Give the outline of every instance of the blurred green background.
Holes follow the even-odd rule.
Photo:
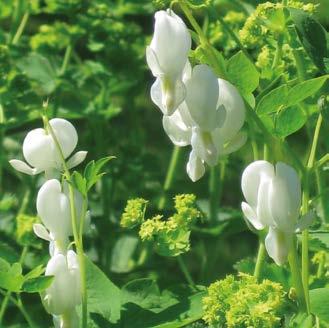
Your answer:
[[[0,256],[13,263],[18,260],[23,248],[28,248],[24,263],[27,270],[41,263],[46,263],[48,258],[47,243],[29,235],[25,239],[20,237],[28,227],[22,227],[18,214],[36,215],[35,200],[37,191],[43,180],[42,176],[33,177],[25,176],[13,170],[8,163],[9,158],[22,158],[21,144],[27,131],[42,126],[40,112],[44,101],[48,101],[49,116],[67,118],[76,126],[79,136],[78,150],[88,150],[88,156],[86,162],[109,155],[118,157],[108,165],[107,173],[90,196],[90,207],[93,224],[86,236],[86,249],[89,256],[120,286],[131,279],[139,277],[155,277],[163,288],[185,280],[174,259],[160,257],[141,243],[135,232],[123,231],[118,224],[127,199],[141,197],[150,200],[148,214],[157,213],[157,203],[162,193],[162,188],[173,147],[162,128],[161,113],[151,101],[149,93],[153,78],[145,63],[145,47],[150,41],[153,29],[153,15],[155,11],[164,7],[166,1],[46,0],[1,0],[0,5]],[[247,256],[254,256],[257,248],[257,238],[247,229],[240,212],[241,193],[240,188],[240,178],[242,170],[252,159],[251,145],[247,144],[227,160],[225,181],[221,187],[220,211],[215,224],[200,223],[192,235],[192,249],[185,257],[196,283],[207,284],[233,270],[233,264]],[[170,191],[165,213],[172,211],[171,197],[179,193],[195,193],[200,207],[206,215],[208,210],[208,187],[209,173],[197,183],[191,183],[185,169],[189,149],[184,149],[181,154],[173,187]],[[240,20],[228,22],[235,31],[241,29],[250,11],[261,1],[227,1],[214,1],[218,15],[224,16],[233,12],[241,13]],[[227,58],[238,51],[237,45],[210,20],[209,37]],[[39,322],[49,322],[49,318],[43,310],[38,295],[29,296],[27,308],[40,313]],[[321,1],[318,18],[327,28],[329,23],[329,0]],[[291,138],[297,150],[303,150],[307,132],[303,130]],[[7,325],[21,320],[14,308],[10,308],[6,317]],[[198,19],[208,21],[203,10],[197,13]],[[250,53],[256,58],[257,49],[250,49]]]

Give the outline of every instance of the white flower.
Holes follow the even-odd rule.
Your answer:
[[[77,256],[75,252],[69,249],[66,256],[62,254],[56,254],[48,262],[45,273],[46,276],[54,276],[54,279],[51,285],[41,295],[43,304],[48,312],[54,315],[66,315],[71,312],[75,312],[75,307],[81,303],[81,290],[80,271]]]
[[[40,189],[37,196],[37,211],[45,227],[39,224],[34,225],[34,231],[37,236],[50,242],[54,241],[55,245],[52,246],[59,248],[60,253],[64,251],[70,236],[73,234],[72,230],[72,226],[69,194],[67,185],[64,185],[63,191],[59,181],[55,179],[52,179],[45,182]],[[82,212],[82,208],[83,200],[81,194],[75,190],[75,205],[78,230],[79,228]],[[57,254],[57,248],[50,248],[51,252]],[[88,222],[85,222],[85,229],[88,224]]]
[[[314,216],[310,213],[298,220],[301,203],[301,184],[297,172],[291,167],[279,161],[275,167],[270,163],[266,161],[255,161],[248,166],[244,171],[242,176],[241,185],[246,202],[242,202],[242,210],[246,218],[258,231],[268,227],[269,231],[265,239],[265,246],[270,257],[279,265],[283,264],[286,260],[292,244],[294,233],[306,227],[311,223]]]
[[[51,135],[42,128],[38,128],[29,132],[26,136],[23,143],[23,154],[27,163],[14,159],[8,162],[17,170],[30,175],[34,175],[44,171],[49,174],[52,170],[62,170],[62,165],[61,156]],[[71,155],[77,144],[78,140],[78,135],[73,125],[65,119],[56,118],[49,121],[49,123],[52,128],[62,150],[65,159]],[[79,151],[70,158],[67,164],[69,168],[71,168],[81,163],[85,159],[87,152],[85,151]]]
[[[163,117],[163,127],[169,137],[174,144],[178,146],[192,145],[192,149],[187,166],[187,173],[193,182],[201,178],[205,172],[205,163],[211,166],[217,165],[219,157],[235,151],[241,147],[246,141],[246,133],[240,131],[243,125],[245,118],[245,108],[243,100],[236,88],[228,82],[222,79],[218,79],[207,65],[196,65],[191,74],[185,74],[184,80],[187,88],[187,94],[185,100],[172,115]]]
[[[155,13],[155,19],[154,34],[151,43],[146,49],[146,55],[147,63],[153,74],[157,78],[151,89],[151,98],[160,108],[166,115],[171,115],[177,108],[184,99],[186,90],[182,79],[183,71],[188,59],[188,53],[191,47],[191,37],[184,22],[170,8],[166,11],[159,11]],[[161,103],[158,102],[161,98]]]

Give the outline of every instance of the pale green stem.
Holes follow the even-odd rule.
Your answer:
[[[20,311],[26,321],[31,328],[36,328],[37,326],[33,321],[26,310],[20,298],[18,297],[17,301],[13,296],[10,295],[9,297],[9,301],[11,301]],[[0,294],[1,294],[6,297],[7,293],[3,292],[5,291],[0,290]]]
[[[272,70],[275,70],[280,63],[282,55],[282,48],[283,44],[284,36],[283,34],[279,34],[277,39],[277,43],[276,50],[274,58],[272,65]]]
[[[195,287],[195,284],[187,267],[181,255],[178,255],[177,258],[178,263],[181,270],[184,275],[184,276],[186,280],[190,286]]]
[[[315,129],[312,143],[309,158],[307,164],[307,169],[305,173],[304,180],[304,184],[302,202],[302,215],[308,214],[309,210],[309,203],[310,171],[313,169],[315,161],[315,156],[319,138],[319,135],[323,119],[321,114],[319,114]],[[309,249],[309,234],[306,228],[302,233],[302,278],[305,294],[306,304],[307,308],[307,312],[310,313],[309,287]]]
[[[259,247],[257,256],[256,263],[254,271],[254,276],[257,280],[260,278],[262,266],[263,266],[266,256],[266,251],[264,243],[261,240],[259,243]]]
[[[315,165],[316,167],[320,167],[326,163],[327,162],[329,162],[329,154],[327,154],[325,155],[317,161]]]
[[[292,275],[294,287],[296,291],[298,301],[301,308],[303,312],[307,310],[304,290],[300,274],[298,261],[297,248],[295,242],[294,244],[291,248],[288,258],[289,263]]]
[[[167,193],[170,189],[172,185],[174,179],[177,166],[181,149],[180,147],[176,146],[174,146],[171,157],[169,165],[164,183],[163,188],[162,194],[159,200],[158,207],[159,210],[163,210],[166,204],[167,197]]]
[[[65,176],[68,181],[69,194],[70,204],[70,208],[74,240],[76,247],[78,255],[79,265],[81,277],[82,303],[82,327],[87,328],[87,297],[86,278],[85,261],[82,240],[82,235],[80,239],[77,223],[77,215],[75,205],[74,189],[71,182],[71,175],[67,166],[63,152],[56,136],[46,116],[43,116],[43,121],[45,122],[46,130],[48,130],[54,141],[57,149],[60,155],[64,171]]]
[[[209,215],[210,221],[215,222],[217,219],[217,215],[219,204],[219,197],[220,177],[220,172],[219,165],[216,165],[210,169],[209,186],[209,197],[210,195],[209,204]]]
[[[72,52],[72,46],[69,44],[66,48],[65,55],[64,53],[64,58],[60,72],[60,75],[63,75],[65,72],[67,68]]]
[[[207,56],[209,60],[209,61],[221,78],[225,78],[226,76],[226,71],[225,67],[222,62],[218,59],[216,53],[214,49],[209,42],[201,27],[199,25],[193,16],[191,11],[187,4],[183,2],[179,2],[179,4],[182,10],[192,26],[198,35],[201,43],[207,51]]]
[[[29,18],[29,14],[27,11],[23,16],[19,26],[16,32],[16,33],[13,38],[12,43],[14,45],[16,45],[18,42],[24,30]]]

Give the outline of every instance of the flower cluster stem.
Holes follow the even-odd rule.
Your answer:
[[[190,286],[195,287],[195,284],[191,275],[181,255],[178,255],[177,258],[178,263],[181,270],[186,280]]]
[[[181,151],[180,147],[176,146],[174,146],[171,157],[166,176],[164,183],[163,188],[162,194],[159,200],[158,206],[159,210],[163,210],[166,204],[167,197],[167,193],[170,189],[172,185],[174,179],[179,157]]]
[[[262,267],[265,261],[266,255],[266,251],[264,243],[261,240],[259,243],[259,247],[257,256],[256,263],[254,271],[254,276],[257,280],[260,278],[261,274]]]
[[[304,290],[300,272],[299,267],[297,251],[297,248],[295,244],[291,249],[288,258],[289,263],[293,279],[293,283],[296,290],[297,298],[300,305],[300,307],[303,312],[307,311],[307,307],[306,303]]]

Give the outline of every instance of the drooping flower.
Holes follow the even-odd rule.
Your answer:
[[[48,262],[45,273],[46,276],[54,276],[53,282],[51,284],[45,291],[41,293],[42,302],[48,312],[54,316],[54,321],[58,327],[67,327],[60,324],[64,321],[70,323],[69,327],[79,327],[79,319],[76,313],[76,308],[81,302],[81,282],[79,265],[76,253],[72,250],[68,250],[67,255],[59,254],[54,255]]]
[[[255,229],[260,230],[268,228],[268,233],[265,239],[265,246],[270,257],[279,265],[283,264],[287,259],[288,254],[292,246],[293,236],[296,230],[301,230],[307,227],[313,219],[313,215],[310,213],[299,219],[300,215],[301,197],[301,184],[297,173],[293,168],[286,164],[279,162],[274,166],[270,163],[266,161],[255,161],[246,168],[243,173],[241,183],[242,189],[246,202],[242,202],[241,206],[245,217],[252,224]]]
[[[182,80],[184,68],[188,59],[188,53],[191,47],[191,37],[185,24],[180,17],[175,14],[170,8],[166,11],[159,11],[155,13],[155,17],[154,34],[151,43],[146,49],[146,55],[147,63],[153,75],[157,78],[151,89],[151,99],[158,105],[165,115],[171,115],[184,100],[186,91]]]
[[[190,75],[185,78],[187,91],[186,98],[173,115],[163,117],[163,126],[166,132],[173,143],[178,146],[192,145],[192,148],[187,165],[187,173],[193,182],[199,179],[205,174],[205,163],[211,166],[218,164],[219,157],[230,153],[241,147],[246,142],[246,134],[240,131],[243,125],[245,118],[245,108],[243,100],[236,88],[228,82],[222,79],[218,79],[207,65],[196,65]]]
[[[23,154],[26,162],[15,159],[9,161],[12,166],[17,170],[23,173],[31,175],[35,175],[44,171],[48,175],[54,170],[62,171],[62,162],[61,155],[51,134],[42,128],[38,128],[29,132],[26,136],[23,143]],[[57,139],[63,154],[63,158],[67,159],[71,155],[77,145],[78,137],[76,130],[70,122],[64,119],[59,118],[55,118],[48,121]],[[78,165],[85,159],[87,152],[85,151],[79,151],[72,156],[67,162],[67,166],[71,168]]]
[[[40,189],[37,196],[37,201],[36,205],[38,214],[42,221],[43,225],[39,224],[34,224],[34,231],[37,236],[48,241],[53,242],[50,246],[51,254],[53,255],[59,252],[64,254],[69,241],[69,237],[73,234],[71,214],[69,192],[66,184],[63,189],[58,179],[52,179],[45,182]],[[75,198],[75,204],[77,223],[78,230],[81,220],[83,199],[80,193],[76,189],[74,194]],[[88,215],[86,215],[84,226],[88,225]]]

